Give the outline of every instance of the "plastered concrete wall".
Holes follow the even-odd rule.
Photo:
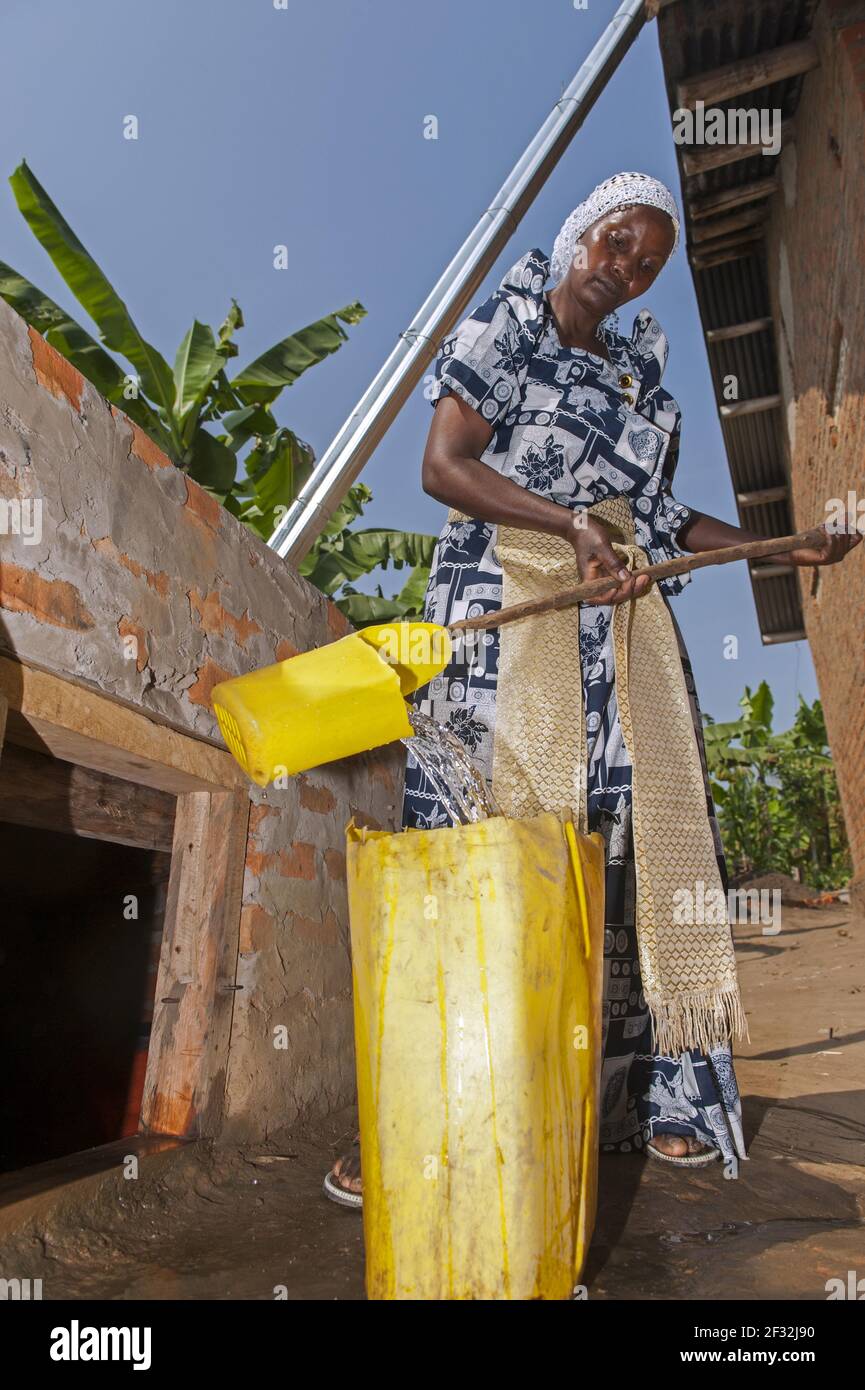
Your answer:
[[[99,691],[187,734],[223,746],[208,701],[215,682],[330,641],[349,630],[339,611],[165,458],[152,442],[0,301],[0,499],[40,504],[41,537],[27,524],[37,513],[22,507],[22,534],[0,534],[0,646],[4,653]],[[226,1136],[259,1138],[305,1114],[327,1112],[350,1102],[354,1093],[350,965],[343,834],[348,818],[383,829],[399,824],[403,762],[398,747],[329,766],[293,780],[285,791],[250,789],[252,802],[241,921],[239,970],[228,1074]],[[285,1025],[288,1047],[273,1047],[277,1025]]]
[[[781,155],[781,189],[774,200],[768,244],[771,289],[785,402],[793,508],[797,530],[824,520],[829,498],[845,499],[851,490],[865,512],[865,92],[865,7],[860,0],[825,0],[817,12],[813,36],[819,46],[820,66],[806,75],[796,119],[795,140]],[[817,674],[854,863],[853,896],[865,905],[865,546],[841,565],[818,571],[798,570],[806,627]]]

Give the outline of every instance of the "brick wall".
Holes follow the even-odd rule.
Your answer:
[[[339,611],[165,458],[156,446],[0,300],[0,498],[40,500],[43,536],[32,545],[21,535],[0,536],[0,651],[97,690],[183,732],[223,746],[208,702],[213,683],[335,639],[348,629]],[[241,927],[239,974],[227,1085],[227,1131],[233,1136],[262,1136],[306,1113],[322,1113],[350,1102],[355,1091],[343,830],[349,818],[388,829],[399,822],[402,759],[398,747],[310,772],[283,790],[249,788],[252,802]],[[287,1025],[288,1050],[273,1048],[273,1028]]]
[[[828,500],[854,493],[865,521],[865,42],[865,4],[830,0],[817,11],[814,31],[821,65],[805,77],[794,137],[781,156],[782,190],[774,200],[768,246],[772,295],[787,419],[792,499],[797,530],[825,520]],[[853,895],[865,904],[865,546],[841,565],[817,571],[798,570],[808,637],[813,655],[854,861]]]

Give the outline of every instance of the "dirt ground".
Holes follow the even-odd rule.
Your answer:
[[[822,909],[785,908],[781,935],[763,936],[758,925],[740,925],[735,931],[752,1042],[739,1050],[737,1064],[750,1155],[734,1179],[726,1179],[721,1164],[689,1173],[632,1156],[610,1156],[601,1164],[599,1216],[585,1280],[590,1300],[826,1299],[826,1280],[865,1274],[865,975],[862,941],[865,921],[838,905]],[[320,1192],[323,1173],[354,1128],[348,1112],[317,1132],[277,1136],[266,1146],[241,1151],[190,1146],[136,1182],[111,1179],[93,1200],[70,1199],[54,1215],[39,1217],[29,1230],[0,1244],[1,1271],[43,1280],[43,1299],[156,1299],[271,1300],[282,1285],[289,1300],[359,1300],[364,1297],[361,1217],[327,1202]]]

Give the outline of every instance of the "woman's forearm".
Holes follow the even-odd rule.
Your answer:
[[[678,529],[677,539],[681,548],[695,552],[726,548],[744,542],[770,539],[747,529],[733,526],[718,519],[692,510],[691,520]],[[795,566],[820,566],[838,563],[863,540],[854,527],[844,531],[830,528],[824,523],[820,529],[826,534],[821,546],[796,547],[790,550],[775,553],[775,559],[782,559]]]
[[[697,553],[767,538],[755,532],[729,524],[719,519],[691,508],[693,514],[690,520],[678,530],[677,542],[683,549]]]
[[[423,489],[439,501],[474,518],[497,524],[565,536],[572,531],[574,513],[572,509],[555,503],[524,487],[477,459],[470,457],[451,457],[445,460],[424,463]]]

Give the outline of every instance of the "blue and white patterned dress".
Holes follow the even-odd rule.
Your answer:
[[[680,411],[675,399],[660,385],[668,350],[666,337],[647,309],[637,313],[629,340],[606,321],[600,328],[611,359],[561,345],[544,286],[549,276],[549,258],[535,248],[513,265],[497,290],[442,341],[436,361],[432,401],[453,392],[476,409],[495,431],[481,460],[525,487],[567,507],[585,507],[610,496],[626,496],[632,508],[636,541],[654,563],[683,553],[675,535],[692,513],[670,493],[679,449]],[[603,1151],[641,1150],[654,1133],[673,1132],[718,1147],[724,1158],[745,1157],[739,1095],[729,1048],[667,1057],[652,1055],[649,1017],[641,987],[635,925],[635,872],[631,820],[632,770],[618,719],[610,606],[580,607],[580,642],[587,731],[589,828],[603,832],[606,848],[606,916],[600,1140]],[[434,555],[426,603],[426,620],[442,624],[502,607],[502,572],[495,555],[496,525],[482,521],[457,521],[444,525]],[[494,628],[472,648],[459,649],[445,671],[417,694],[416,705],[458,733],[487,779],[491,780],[499,640]],[[409,755],[403,821],[409,827],[432,828],[451,823],[426,778]],[[701,722],[690,664],[675,622],[705,772]],[[723,884],[727,883],[721,840],[706,776],[707,803]],[[679,593],[690,575],[659,581],[665,596]]]

